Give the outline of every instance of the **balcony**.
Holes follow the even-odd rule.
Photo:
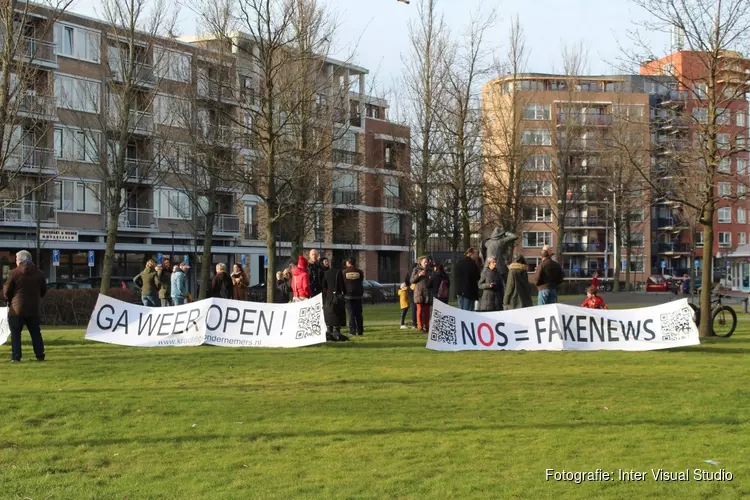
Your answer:
[[[44,227],[57,226],[57,214],[55,203],[51,202],[39,202],[31,200],[14,201],[4,200],[0,200],[0,223],[5,226],[28,227],[32,227],[36,226],[38,221]]]
[[[613,118],[611,114],[593,113],[566,113],[562,112],[557,114],[558,126],[567,124],[571,124],[585,126],[608,126],[612,124]]]
[[[567,254],[576,253],[603,253],[606,251],[612,251],[612,245],[602,242],[600,243],[563,243],[563,252]]]
[[[30,37],[25,37],[21,42],[22,46],[20,47],[18,59],[31,63],[51,67],[57,67],[57,56],[54,49],[54,43]]]
[[[661,217],[657,219],[657,229],[674,229],[687,228],[688,226],[687,222],[675,217]]]
[[[57,108],[54,96],[37,95],[32,91],[27,91],[20,96],[18,111],[19,114],[37,119],[52,121],[57,119]]]
[[[156,79],[153,66],[142,61],[136,61],[132,67],[133,74],[131,78],[131,84],[138,86],[153,87],[156,83]],[[110,62],[110,72],[114,81],[120,83],[124,83],[125,79],[122,70],[130,65],[129,61],[122,62],[118,59],[112,59]]]
[[[657,253],[664,254],[691,253],[691,245],[687,243],[657,243]]]
[[[150,112],[131,109],[129,113],[128,130],[132,133],[144,135],[151,135],[154,130],[153,116]],[[108,125],[111,131],[118,131],[123,124],[120,120],[120,111],[115,107],[111,107],[108,114]]]
[[[153,209],[141,208],[126,208],[120,216],[118,222],[118,227],[122,229],[155,230],[155,221],[156,223],[155,212]]]
[[[362,120],[361,116],[357,114],[358,115],[354,115],[350,116],[349,123],[350,121],[350,126],[355,127],[361,127],[362,125]]]
[[[565,217],[564,221],[565,227],[570,228],[581,227],[579,228],[594,227],[606,227],[606,221],[604,218],[595,216],[591,216],[587,217]]]
[[[257,221],[256,223],[246,223],[244,230],[244,238],[248,240],[258,240],[259,236],[259,229]]]
[[[383,233],[382,236],[382,245],[387,246],[395,246],[402,247],[406,246],[406,240],[405,236],[399,234],[395,234]]]
[[[333,244],[357,245],[361,244],[361,236],[359,232],[356,232],[344,230],[338,230],[334,229],[333,236]]]
[[[670,90],[662,96],[661,104],[666,105],[683,105],[687,102],[688,98],[688,92],[684,90]]]
[[[205,124],[201,126],[201,137],[203,141],[216,145],[222,145],[227,146],[233,144],[235,139],[234,130],[231,126],[224,125]]]
[[[197,92],[198,98],[203,100],[218,101],[228,103],[232,103],[236,102],[235,95],[231,88],[216,82],[199,79],[197,86]]]
[[[142,182],[150,179],[152,175],[151,168],[152,170],[152,162],[148,160],[141,160],[133,158],[125,158],[125,171],[129,182]]]
[[[359,192],[355,191],[351,191],[333,190],[333,205],[358,205],[360,202]]]
[[[335,163],[341,163],[345,164],[361,166],[363,163],[363,155],[360,153],[350,151],[334,149],[332,152],[332,161]]]
[[[214,217],[214,223],[213,230],[214,234],[226,234],[239,236],[241,232],[240,229],[240,217],[232,214],[219,214]],[[205,229],[205,216],[199,216],[197,219],[197,227],[204,232]]]
[[[21,146],[20,150],[17,150],[11,153],[8,164],[5,168],[15,169],[19,172],[32,174],[53,175],[57,175],[57,159],[53,150],[44,148],[37,148],[25,146]]]

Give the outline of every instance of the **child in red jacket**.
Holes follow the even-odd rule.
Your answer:
[[[587,289],[587,299],[582,303],[581,307],[585,308],[598,309],[603,309],[608,310],[607,306],[604,302],[602,298],[597,295],[597,289],[592,286]]]

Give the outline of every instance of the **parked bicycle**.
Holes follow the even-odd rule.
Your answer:
[[[727,296],[718,293],[711,301],[712,306],[711,310],[712,326],[712,331],[715,336],[726,338],[730,337],[736,329],[737,323],[737,315],[733,308],[722,303],[722,298]],[[700,326],[701,311],[699,307],[691,303],[690,307],[695,311],[695,323]]]

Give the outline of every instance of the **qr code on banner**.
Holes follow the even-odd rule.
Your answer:
[[[297,329],[296,335],[296,339],[303,339],[309,337],[317,336],[321,335],[321,327],[322,307],[319,303],[318,305],[302,308],[299,313]]]
[[[693,310],[689,307],[685,307],[680,310],[660,315],[661,328],[662,332],[662,340],[667,341],[676,341],[685,339],[689,336],[694,325]]]
[[[432,341],[455,345],[457,344],[456,331],[456,318],[453,316],[444,315],[438,311],[434,311],[433,314],[431,328],[430,327],[431,333],[430,337]]]

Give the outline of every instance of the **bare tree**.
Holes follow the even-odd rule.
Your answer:
[[[740,196],[737,192],[721,192],[717,187],[717,182],[734,178],[724,167],[728,161],[741,154],[744,159],[747,148],[745,136],[731,137],[727,127],[732,103],[745,101],[746,70],[750,65],[740,54],[750,48],[750,3],[744,0],[632,0],[648,13],[648,20],[641,23],[633,36],[639,53],[627,58],[631,61],[652,61],[642,65],[642,74],[670,76],[674,83],[673,90],[666,92],[667,98],[685,100],[688,95],[694,100],[693,122],[691,126],[692,144],[678,143],[658,137],[654,147],[668,149],[675,160],[671,164],[680,169],[676,176],[687,189],[674,190],[673,180],[651,175],[647,170],[641,172],[656,194],[681,203],[700,212],[699,222],[703,229],[703,269],[700,305],[703,312],[711,309],[712,275],[712,252],[715,232],[714,217],[719,209],[733,204]],[[690,51],[671,59],[658,59],[653,53],[653,45],[644,42],[642,35],[644,31],[653,32],[677,33],[680,42]],[[700,333],[704,338],[712,334],[710,314],[701,314]],[[735,181],[744,188],[747,181],[745,176],[736,176]],[[686,196],[686,193],[697,193],[697,197]]]

